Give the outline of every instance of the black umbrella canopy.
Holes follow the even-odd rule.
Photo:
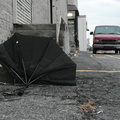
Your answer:
[[[41,84],[45,83],[46,84],[65,85],[76,85],[75,77],[76,75],[76,65],[62,50],[56,43],[52,38],[40,37],[31,36],[23,35],[16,33],[12,36],[12,37],[2,44],[0,46],[0,64],[7,69],[10,73],[16,80],[17,83],[22,82],[27,86],[33,83],[37,83]]]

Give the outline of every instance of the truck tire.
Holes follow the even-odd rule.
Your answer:
[[[117,51],[119,51],[118,54],[120,54],[120,50]]]
[[[97,51],[94,47],[93,49],[93,54],[96,54],[96,50]]]
[[[118,52],[118,50],[115,50],[116,55]]]

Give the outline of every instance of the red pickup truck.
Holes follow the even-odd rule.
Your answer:
[[[97,50],[115,50],[115,53],[118,53],[118,50],[120,54],[120,27],[118,26],[106,25],[102,26],[104,25],[100,26],[96,26],[94,32],[90,32],[90,35],[93,35],[93,54],[96,54]]]

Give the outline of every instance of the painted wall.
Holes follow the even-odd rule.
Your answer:
[[[79,51],[87,51],[87,44],[86,31],[86,16],[82,15],[84,16],[79,16],[78,19],[78,32],[79,46]]]
[[[67,0],[53,0],[53,23],[58,23],[60,17],[61,15],[64,20],[67,25]]]
[[[45,1],[41,0],[33,0],[32,3],[32,12],[33,10],[32,15],[32,23],[35,23],[40,24],[38,23],[42,24],[45,24],[50,23],[50,0],[43,0]],[[53,0],[53,6],[52,4],[53,14],[53,24],[55,24],[59,22],[59,19],[61,15],[62,17],[66,23],[67,25],[67,0]]]
[[[77,8],[78,5],[78,0],[68,0],[68,4],[76,5]]]
[[[11,32],[13,28],[12,20],[13,22],[13,11],[12,4],[12,0],[0,0],[0,43],[3,43],[11,34],[10,30]]]
[[[62,17],[65,23],[65,27],[64,38],[64,45],[63,49],[68,55],[70,52],[70,48],[69,33],[68,24],[67,13],[67,9],[68,1],[66,0],[53,0],[53,23],[56,23],[58,26],[59,24],[60,17]]]
[[[32,0],[32,23],[35,24],[49,24],[50,22],[50,0]]]
[[[11,36],[11,31],[13,31],[13,27],[14,15],[15,11],[14,10],[13,3],[17,0],[0,0],[0,43],[2,43],[6,40]],[[31,23],[34,24],[50,24],[50,0],[32,0],[32,19]],[[60,15],[62,17],[65,23],[64,44],[64,51],[65,49],[66,53],[69,53],[69,31],[67,27],[67,0],[53,0],[53,6],[52,4],[53,12],[53,23],[55,24],[59,24]]]

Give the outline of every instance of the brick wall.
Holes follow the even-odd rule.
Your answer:
[[[10,35],[11,33],[10,32],[13,28],[12,22],[13,20],[12,21],[13,16],[12,18],[13,14],[12,16],[13,11],[12,6],[12,0],[0,0],[0,43],[4,42],[6,39],[7,41],[7,39]]]
[[[32,23],[35,24],[46,24],[50,23],[50,0],[32,0]]]

